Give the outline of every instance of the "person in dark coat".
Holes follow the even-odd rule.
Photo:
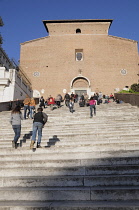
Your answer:
[[[66,107],[67,106],[68,107],[69,106],[70,96],[67,92],[64,97]]]
[[[41,96],[40,101],[39,107],[42,107],[40,108],[44,107],[45,109],[45,101],[43,97],[44,96]]]
[[[32,136],[31,140],[30,149],[33,149],[34,145],[36,141],[36,136],[38,132],[37,148],[41,148],[41,141],[42,133],[42,129],[47,121],[48,120],[48,116],[43,112],[43,108],[39,107],[37,110],[37,112],[34,116],[33,125],[33,129]]]

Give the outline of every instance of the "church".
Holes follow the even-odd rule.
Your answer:
[[[109,95],[119,91],[126,87],[130,87],[133,83],[138,83],[139,62],[138,49],[138,42],[134,40],[109,35],[109,30],[113,20],[109,19],[83,19],[81,20],[44,20],[43,23],[47,32],[47,36],[21,43],[20,50],[20,65],[31,81],[33,92],[33,96],[36,97],[44,96],[45,99],[51,94],[54,98],[58,94],[64,96],[66,92],[71,93],[76,93],[79,95],[86,93],[90,96],[97,92],[101,92],[104,94]]]

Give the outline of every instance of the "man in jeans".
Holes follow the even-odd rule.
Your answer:
[[[48,117],[43,111],[43,110],[41,107],[37,109],[37,113],[34,115],[33,126],[32,141],[31,139],[30,149],[33,149],[34,145],[35,141],[36,143],[36,137],[38,131],[38,135],[37,148],[41,148],[41,147],[40,143],[41,145],[42,130],[42,129],[47,121]]]

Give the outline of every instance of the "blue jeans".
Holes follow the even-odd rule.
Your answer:
[[[90,115],[92,118],[93,114],[93,108],[94,110],[94,115],[96,115],[96,109],[95,105],[90,105]]]
[[[36,143],[40,144],[41,142],[42,132],[43,124],[39,122],[34,122],[33,125],[33,131],[32,136],[32,140],[36,142],[36,137],[38,131],[38,142]]]
[[[69,106],[69,111],[73,113],[73,106]]]
[[[27,109],[30,113],[30,109],[28,105],[24,105],[24,119],[26,119]]]
[[[15,135],[14,137],[14,141],[16,144],[20,136],[21,132],[21,125],[12,125]]]
[[[30,118],[33,118],[33,110],[36,108],[34,106],[30,106]]]
[[[65,100],[65,105],[68,106],[69,106],[69,100]]]

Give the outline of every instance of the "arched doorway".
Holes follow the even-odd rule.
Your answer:
[[[81,76],[79,76],[75,78],[71,81],[71,92],[75,92],[74,93],[79,95],[80,97],[83,93],[87,93],[89,95],[91,94],[90,83],[89,79],[88,78]]]

